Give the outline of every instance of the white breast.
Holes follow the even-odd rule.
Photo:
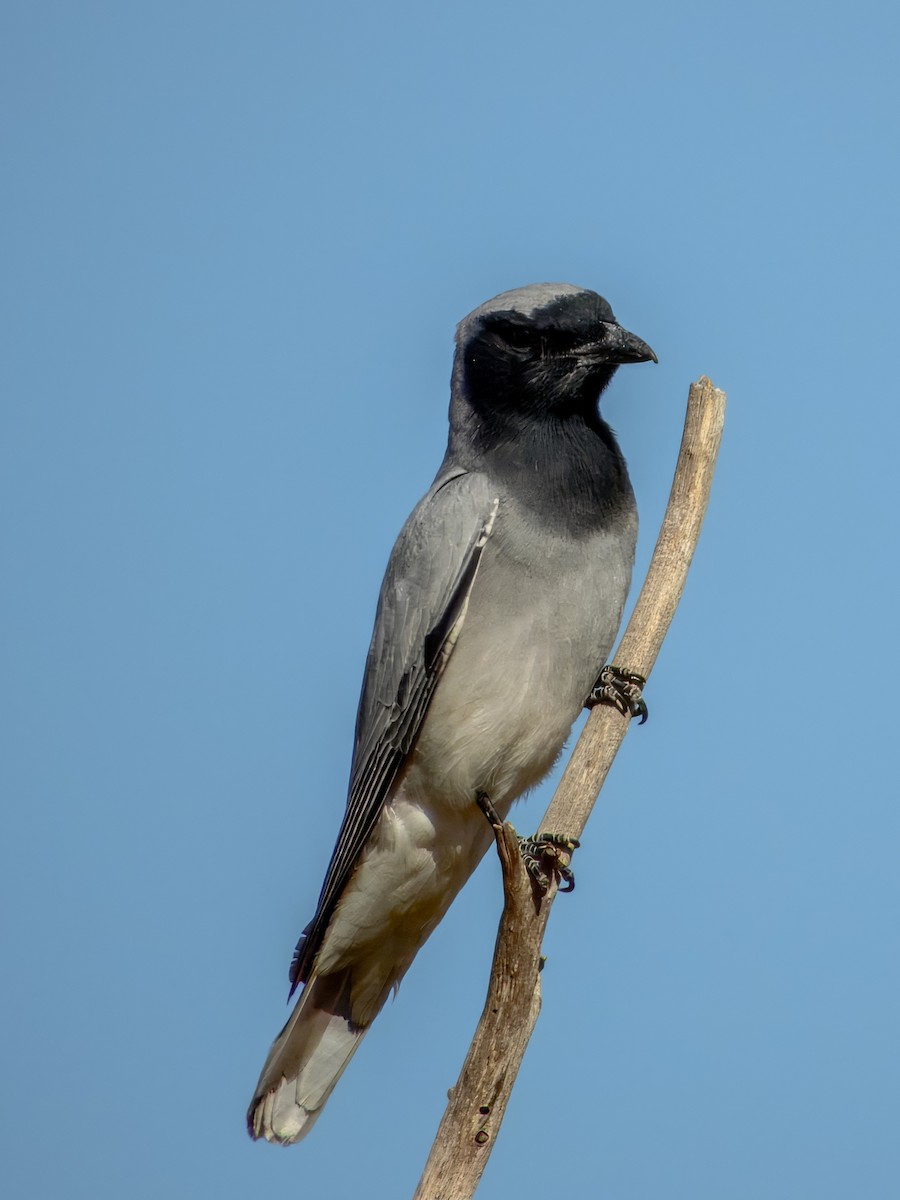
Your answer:
[[[611,648],[629,587],[634,544],[634,527],[577,540],[544,536],[533,540],[525,520],[512,523],[521,535],[512,541],[501,511],[496,534],[488,544],[459,640],[438,686],[412,758],[409,781],[412,791],[424,791],[452,806],[472,804],[476,792],[483,789],[499,808],[538,783],[552,766]]]

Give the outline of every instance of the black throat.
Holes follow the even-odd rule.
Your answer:
[[[634,498],[624,458],[612,430],[593,405],[588,412],[525,414],[509,412],[479,412],[458,400],[451,406],[451,430],[447,458],[460,466],[485,472],[526,508],[530,509],[539,523],[549,525],[570,536],[582,536],[609,526],[634,508]]]

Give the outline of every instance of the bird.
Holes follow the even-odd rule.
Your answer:
[[[598,406],[619,365],[659,360],[649,346],[618,323],[608,302],[591,289],[544,282],[504,292],[473,310],[457,327],[452,373],[448,447],[434,481],[407,520],[392,551],[381,588],[358,708],[346,809],[313,919],[300,937],[290,970],[291,992],[304,987],[265,1061],[246,1119],[251,1138],[289,1145],[306,1136],[377,1014],[490,845],[494,836],[481,800],[499,820],[551,770],[610,653],[629,590],[637,536],[636,504],[622,451]]]

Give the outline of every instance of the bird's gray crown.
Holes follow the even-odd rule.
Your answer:
[[[615,322],[612,309],[605,299],[592,290],[565,283],[540,283],[506,291],[487,301],[475,309],[458,324],[456,338],[457,344],[461,346],[482,326],[484,319],[503,313],[513,314],[529,320],[566,314],[581,310],[589,320]]]

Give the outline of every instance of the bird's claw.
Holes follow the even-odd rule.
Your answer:
[[[571,856],[580,844],[578,840],[567,835],[544,831],[530,838],[518,836],[519,849],[526,871],[535,883],[542,897],[546,894],[552,879],[556,878],[559,891],[570,892],[574,890],[575,880],[570,864]],[[488,795],[480,790],[476,795],[476,802],[492,826],[497,830],[503,824]]]
[[[599,703],[611,704],[624,716],[634,717],[639,716],[641,725],[647,720],[648,710],[641,691],[646,683],[646,679],[637,673],[626,671],[613,665],[606,665],[601,672],[585,703],[585,707],[592,708]]]
[[[543,831],[531,838],[519,837],[519,848],[526,870],[537,886],[541,895],[546,894],[552,879],[556,878],[560,892],[574,891],[575,879],[570,864],[572,854],[580,845],[579,841],[564,834]]]
[[[476,802],[492,827],[497,828],[501,827],[503,823],[502,819],[498,815],[488,794],[479,790],[476,794]]]

